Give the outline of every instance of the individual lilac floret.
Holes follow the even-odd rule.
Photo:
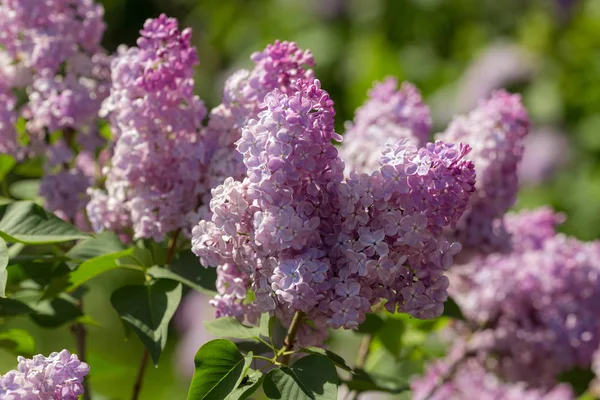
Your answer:
[[[429,108],[422,101],[421,95],[415,86],[407,82],[402,83],[400,89],[397,88],[398,84],[395,78],[389,77],[382,83],[377,83],[369,92],[369,99],[358,109],[353,123],[347,123],[343,144],[340,149],[342,159],[346,164],[347,173],[353,170],[360,172],[371,173],[379,168],[379,154],[385,144],[393,144],[403,138],[409,139],[416,146],[423,146],[428,140],[432,123]]]
[[[476,257],[468,263],[453,270],[451,278],[451,293],[468,319],[484,329],[472,334],[477,351],[492,354],[498,359],[497,371],[505,380],[527,382],[534,386],[548,386],[553,384],[559,374],[577,367],[588,368],[592,360],[592,354],[600,345],[600,242],[585,243],[555,232],[553,228],[563,217],[550,214],[548,208],[533,212],[524,212],[507,218],[507,226],[512,237],[512,252],[507,254],[498,253]]]
[[[136,238],[152,238],[159,241],[168,233],[187,226],[186,214],[195,210],[202,195],[205,166],[205,152],[203,140],[200,134],[201,122],[206,113],[203,102],[193,94],[193,68],[198,62],[195,51],[190,45],[191,31],[187,29],[179,33],[176,20],[162,15],[158,19],[146,21],[139,40],[139,48],[122,49],[112,64],[112,86],[110,95],[103,105],[102,112],[109,115],[115,135],[114,150],[110,166],[106,167],[103,172],[106,177],[106,194],[96,190],[90,191],[91,201],[87,208],[89,217],[96,230],[123,230],[123,221],[130,221]],[[115,211],[127,215],[114,215]]]
[[[524,382],[509,383],[503,382],[495,375],[485,370],[477,359],[467,359],[459,360],[452,357],[448,359],[437,361],[428,366],[424,376],[412,380],[411,387],[414,400],[535,400],[572,400],[576,399],[569,385],[563,384],[555,386],[548,390],[543,389],[529,388]]]
[[[89,372],[89,366],[78,359],[77,355],[73,354],[66,350],[55,352],[46,357],[42,355],[37,355],[30,359],[18,356],[18,368],[0,376],[0,398],[4,399],[27,400],[77,400],[84,392],[82,381]]]
[[[266,95],[257,119],[248,120],[236,145],[247,169],[247,176],[242,182],[229,178],[212,192],[211,208],[213,220],[200,222],[193,230],[192,247],[204,266],[217,266],[219,295],[213,300],[218,316],[232,316],[255,323],[262,312],[274,312],[287,324],[296,311],[303,311],[315,324],[314,331],[307,330],[302,338],[320,337],[327,327],[354,329],[362,322],[373,305],[385,297],[388,309],[409,313],[420,318],[431,318],[442,313],[448,282],[444,272],[461,246],[448,242],[443,236],[443,229],[456,223],[467,205],[475,179],[473,163],[464,160],[468,146],[431,143],[420,149],[404,140],[387,147],[382,156],[380,169],[372,175],[354,173],[344,182],[344,165],[331,141],[342,139],[335,132],[333,103],[318,81],[298,80],[295,93],[287,94],[277,89]],[[252,303],[246,300],[251,289],[255,299]]]
[[[508,238],[502,222],[502,216],[515,202],[518,185],[517,169],[524,152],[524,139],[529,129],[529,121],[519,95],[512,95],[503,91],[497,91],[487,100],[482,102],[477,108],[466,116],[461,116],[454,119],[445,132],[437,136],[442,140],[453,143],[461,141],[470,145],[473,149],[470,158],[474,162],[477,172],[477,189],[471,200],[471,209],[464,215],[455,232],[455,237],[465,248],[480,251],[491,251],[505,248],[508,242]]]

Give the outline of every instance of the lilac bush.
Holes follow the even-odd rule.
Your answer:
[[[565,217],[548,207],[519,213],[508,212],[517,200],[520,163],[528,143],[529,119],[519,95],[497,90],[465,116],[458,116],[430,141],[433,120],[417,87],[392,77],[374,85],[343,136],[335,132],[335,103],[315,74],[313,55],[292,42],[278,40],[250,56],[251,66],[233,73],[225,82],[220,103],[209,111],[195,91],[194,70],[200,65],[191,30],[164,14],[145,22],[135,47],[122,46],[111,56],[99,45],[105,29],[102,7],[90,0],[0,0],[0,166],[8,184],[20,178],[12,169],[14,164],[42,161],[39,193],[44,202],[2,199],[0,214],[0,318],[27,315],[44,328],[69,324],[81,360],[68,351],[19,359],[18,369],[0,376],[0,399],[90,399],[95,392],[84,388],[86,327],[90,320],[83,315],[86,283],[106,271],[127,270],[138,277],[111,293],[110,302],[125,326],[145,345],[133,387],[132,400],[139,398],[148,362],[158,363],[167,342],[173,316],[183,336],[175,357],[182,362],[177,375],[193,375],[188,399],[247,399],[261,386],[266,397],[336,399],[339,386],[356,399],[366,391],[396,393],[411,391],[414,399],[572,400],[581,388],[563,383],[573,371],[597,371],[600,342],[600,246],[556,232]],[[354,364],[331,351],[338,335],[362,336]],[[22,331],[15,329],[0,332],[0,341],[27,353]],[[191,293],[178,312],[184,286],[204,294]],[[434,347],[439,335],[449,340],[442,352]],[[207,340],[208,333],[237,340]],[[549,160],[532,161],[543,170]],[[598,382],[586,382],[593,393]]]

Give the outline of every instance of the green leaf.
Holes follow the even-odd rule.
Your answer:
[[[465,321],[466,319],[463,314],[458,305],[450,296],[444,304],[444,309],[443,316]]]
[[[203,288],[205,292],[210,291],[211,296],[217,292],[216,285],[217,277],[216,268],[210,267],[206,268],[201,265],[197,256],[190,251],[192,250],[186,250],[175,255],[169,269],[178,275],[184,278],[198,286]]]
[[[26,180],[21,180],[14,183],[9,187],[9,191],[10,195],[17,199],[26,200],[35,200],[39,199],[40,180],[36,179],[30,179]]]
[[[349,389],[350,390],[358,392],[371,391],[381,391],[395,394],[403,392],[411,388],[404,382],[399,382],[388,377],[379,376],[372,373],[371,374],[361,369],[355,369],[355,374],[350,381],[345,382]]]
[[[168,279],[176,281],[185,285],[199,292],[212,296],[216,293],[190,280],[185,277],[180,275],[175,271],[159,266],[153,266],[147,270],[148,275],[149,275],[156,279]],[[196,268],[203,269],[199,264]]]
[[[119,288],[111,295],[111,303],[123,321],[131,327],[151,354],[155,365],[157,364],[161,353],[165,346],[168,334],[168,325],[180,302],[182,293],[181,284],[168,280],[158,280],[152,286],[138,285],[130,285]]]
[[[12,203],[14,200],[11,198],[6,197],[2,196],[0,196],[0,206]]]
[[[69,258],[78,261],[83,261],[95,258],[102,255],[119,252],[126,249],[125,247],[117,235],[111,232],[106,231],[96,235],[95,237],[91,237],[84,240],[75,245],[74,247],[65,254]]]
[[[11,317],[19,315],[23,315],[31,313],[33,310],[26,304],[18,300],[4,298],[0,298],[0,317]]]
[[[236,319],[232,317],[225,317],[221,318],[218,318],[214,320],[204,322],[205,327],[208,332],[214,335],[238,339],[247,339],[259,337],[260,331],[260,327],[252,327],[244,325]]]
[[[67,290],[71,291],[95,277],[103,273],[119,268],[120,266],[118,260],[124,257],[133,255],[134,249],[130,248],[130,249],[120,251],[115,253],[102,255],[85,261],[74,271],[70,275],[70,284]]]
[[[376,336],[385,348],[395,357],[399,357],[402,346],[402,335],[405,330],[405,323],[401,320],[393,318],[387,318],[382,326],[377,333]]]
[[[358,332],[366,334],[373,334],[379,331],[383,326],[385,322],[379,315],[372,313],[368,313],[364,322],[358,326]]]
[[[590,384],[595,377],[594,374],[590,368],[585,369],[579,368],[574,368],[559,375],[558,380],[561,382],[567,383],[573,387],[573,389],[578,396],[586,392]]]
[[[2,181],[5,177],[12,169],[15,166],[16,162],[15,158],[7,154],[0,154],[0,181]]]
[[[353,372],[353,369],[347,365],[346,361],[339,355],[329,350],[314,346],[311,346],[300,349],[300,352],[311,354],[316,354],[320,355],[325,356],[331,360],[335,365],[349,372]]]
[[[272,353],[273,349],[262,342],[254,340],[243,340],[239,341],[234,342],[238,348],[241,352],[246,353],[253,352],[251,353],[259,355],[263,354]]]
[[[200,348],[194,357],[195,370],[191,385],[188,394],[187,400],[222,400],[241,384],[249,368],[252,358],[251,352],[246,358],[240,353],[235,344],[228,340],[224,339],[217,339],[207,343]]]
[[[229,394],[224,400],[245,400],[254,393],[263,382],[264,376],[261,371],[255,371],[249,370],[248,374],[243,380],[240,385]]]
[[[16,355],[20,355],[26,357],[32,357],[35,353],[35,342],[32,336],[27,331],[20,329],[11,329],[4,332],[0,332],[0,347],[5,349]]]
[[[43,327],[50,328],[55,328],[75,320],[83,316],[82,311],[77,306],[73,298],[65,294],[58,298],[50,299],[41,301],[34,304],[30,304],[34,312],[30,314],[30,318],[37,324]]]
[[[10,205],[0,206],[0,236],[9,242],[19,242],[27,244],[44,244],[61,242],[88,238],[89,236],[79,231],[71,225],[52,214],[46,211],[40,206],[28,201],[10,203]]]
[[[8,277],[7,267],[9,260],[8,249],[5,241],[0,237],[0,297],[6,297],[6,285]]]
[[[338,384],[338,378],[336,368],[332,361],[326,357],[319,355],[310,355],[300,359],[290,366],[271,370],[267,375],[263,384],[264,391],[269,399],[278,399],[285,400],[289,399],[300,400],[337,400]]]

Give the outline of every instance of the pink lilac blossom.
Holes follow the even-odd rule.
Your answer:
[[[276,89],[266,95],[257,119],[248,120],[236,145],[247,169],[247,177],[240,181],[229,178],[212,192],[211,208],[213,220],[200,222],[193,230],[192,248],[204,266],[217,266],[219,294],[213,299],[217,317],[232,316],[255,323],[262,312],[273,312],[288,324],[295,311],[304,311],[317,327],[299,335],[302,340],[326,334],[326,327],[354,329],[364,318],[370,307],[386,297],[388,310],[408,313],[421,318],[431,318],[442,314],[448,282],[444,272],[461,246],[444,239],[443,229],[456,223],[462,214],[474,189],[474,165],[464,159],[469,146],[431,143],[420,149],[404,140],[386,148],[382,156],[380,169],[371,175],[354,173],[344,181],[344,165],[331,141],[342,139],[333,128],[334,103],[316,80],[298,80],[288,93]],[[253,302],[245,301],[251,288],[255,298]]]
[[[369,98],[362,106],[357,109],[354,122],[346,124],[345,140],[340,149],[341,156],[346,164],[348,174],[352,170],[367,173],[371,173],[379,168],[379,154],[385,144],[392,144],[403,138],[407,138],[415,145],[419,147],[424,145],[427,141],[430,133],[432,123],[429,108],[422,101],[421,95],[416,87],[404,81],[399,89],[396,78],[390,77],[382,83],[377,83],[369,92]]]
[[[412,395],[414,400],[572,400],[576,399],[569,385],[563,384],[548,389],[530,388],[523,382],[514,382],[510,383],[504,382],[498,377],[485,369],[481,361],[475,358],[460,358],[465,355],[456,351],[457,345],[446,359],[437,361],[428,366],[424,376],[413,379],[411,383]]]
[[[466,116],[456,117],[438,138],[447,142],[454,143],[461,141],[470,145],[473,149],[470,158],[474,162],[478,177],[477,189],[470,202],[470,210],[465,213],[454,232],[454,237],[466,248],[486,252],[505,249],[509,241],[502,219],[503,214],[515,203],[518,186],[517,168],[524,151],[524,141],[529,129],[529,120],[519,95],[498,90]]]
[[[98,190],[90,190],[91,200],[87,207],[88,215],[95,231],[107,229],[121,232],[132,225],[135,238],[152,238],[159,241],[168,233],[187,226],[186,214],[196,209],[204,187],[198,184],[203,177],[205,148],[200,131],[202,120],[206,113],[203,102],[193,94],[193,77],[194,67],[198,62],[195,49],[191,44],[191,32],[189,28],[179,31],[177,21],[162,14],[159,18],[146,20],[137,47],[122,49],[112,63],[112,86],[110,95],[102,106],[101,113],[109,115],[114,134],[113,153],[110,165],[104,168],[106,193]]]
[[[89,366],[78,359],[77,355],[73,354],[66,350],[55,352],[46,357],[42,355],[37,355],[30,359],[18,356],[18,368],[0,376],[0,398],[4,399],[25,400],[76,400],[85,392],[82,383],[84,378],[89,372]]]
[[[241,138],[242,129],[250,118],[255,118],[260,110],[259,106],[263,101],[266,94],[276,88],[285,93],[290,92],[294,80],[301,79],[309,81],[314,80],[313,71],[307,67],[314,67],[314,61],[310,51],[300,49],[296,43],[277,40],[261,52],[256,52],[251,55],[251,59],[254,63],[254,67],[251,71],[243,69],[236,72],[225,82],[222,103],[210,112],[208,124],[203,133],[205,139],[208,168],[205,194],[202,202],[204,206],[195,214],[191,214],[189,219],[195,224],[202,219],[210,219],[211,215],[208,206],[210,199],[210,190],[221,184],[228,176],[241,181],[247,172],[242,156],[236,149],[235,142]]]
[[[507,254],[497,253],[477,257],[452,271],[450,293],[459,305],[466,318],[482,328],[471,335],[475,350],[495,356],[497,363],[496,372],[508,381],[524,381],[536,387],[550,387],[559,374],[577,367],[588,368],[592,361],[592,354],[600,344],[600,242],[584,243],[556,232],[554,228],[564,218],[544,208],[539,210],[511,215],[507,218],[507,227],[512,236],[512,252]]]

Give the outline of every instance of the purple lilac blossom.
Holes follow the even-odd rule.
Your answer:
[[[89,366],[78,359],[77,355],[73,354],[66,350],[55,352],[46,357],[42,355],[37,355],[30,359],[19,356],[17,369],[0,376],[0,398],[4,399],[25,400],[77,400],[84,392],[82,381],[89,372]]]
[[[459,305],[467,319],[483,328],[471,335],[471,344],[475,351],[496,356],[497,364],[495,371],[504,379],[510,381],[524,381],[535,387],[551,387],[559,374],[577,367],[588,368],[592,361],[592,353],[600,346],[600,242],[584,243],[556,232],[555,226],[563,220],[562,215],[557,215],[547,208],[507,216],[506,227],[512,236],[512,252],[507,254],[497,253],[473,258],[469,263],[457,267],[452,271],[450,293]]]
[[[481,361],[475,358],[463,358],[462,349],[456,350],[461,346],[455,346],[450,355],[445,359],[436,361],[428,366],[424,376],[412,380],[411,387],[414,400],[572,400],[576,399],[569,385],[563,384],[547,389],[529,388],[524,382],[514,382],[510,383],[504,382],[495,375],[486,370],[482,365]]]
[[[300,49],[295,42],[276,41],[261,52],[252,53],[251,58],[255,65],[251,71],[241,69],[230,76],[225,83],[222,102],[210,112],[208,125],[203,132],[205,138],[208,169],[205,195],[202,202],[204,206],[189,218],[193,225],[202,219],[210,219],[211,215],[208,206],[210,199],[210,189],[218,187],[228,176],[240,181],[244,178],[246,171],[242,155],[236,151],[236,142],[241,137],[242,129],[250,118],[256,118],[266,94],[276,88],[285,93],[289,92],[293,81],[297,79],[314,80],[313,71],[307,67],[315,65],[310,51]]]
[[[454,237],[467,249],[487,252],[506,248],[509,240],[502,221],[502,216],[515,202],[518,189],[518,180],[517,169],[524,153],[524,139],[529,129],[529,120],[519,95],[498,90],[466,116],[458,116],[451,122],[446,131],[438,135],[439,139],[452,143],[460,141],[469,144],[473,149],[469,157],[475,165],[478,177],[476,190],[470,201],[470,210],[465,213],[454,232]]]
[[[431,143],[420,149],[405,140],[387,146],[382,155],[380,169],[371,175],[354,173],[344,182],[344,165],[331,141],[342,139],[333,128],[334,104],[316,80],[297,80],[293,88],[283,91],[276,89],[266,95],[256,119],[249,119],[236,145],[248,170],[247,177],[240,181],[229,178],[212,192],[211,208],[213,220],[200,222],[193,230],[192,248],[203,266],[217,266],[219,294],[212,300],[218,318],[226,315],[256,323],[261,312],[273,312],[286,324],[296,311],[304,311],[316,326],[316,331],[301,333],[300,340],[325,332],[327,327],[355,329],[375,303],[386,297],[389,311],[399,310],[421,318],[431,318],[442,314],[448,282],[444,272],[461,246],[444,239],[443,229],[456,223],[462,214],[474,189],[474,165],[463,159],[469,150],[468,146]],[[256,299],[252,302],[245,301],[250,288]]]
[[[17,132],[15,128],[15,124],[17,120],[17,114],[15,109],[16,103],[16,98],[7,90],[3,90],[2,86],[0,86],[0,154],[8,154],[18,158],[20,151],[17,136]]]
[[[385,144],[393,144],[403,138],[407,138],[415,145],[419,147],[424,145],[428,139],[432,125],[429,109],[422,101],[421,95],[416,87],[404,81],[399,89],[396,78],[389,77],[382,83],[377,83],[369,92],[369,99],[358,109],[353,123],[347,123],[343,144],[340,148],[340,154],[346,164],[347,172],[354,170],[359,172],[370,173],[379,168],[379,154]]]
[[[138,40],[138,47],[122,48],[112,62],[112,86],[110,95],[103,104],[101,113],[109,117],[114,134],[113,153],[110,165],[104,168],[106,192],[95,189],[89,191],[91,198],[86,210],[95,231],[107,229],[119,232],[132,226],[135,238],[152,238],[159,241],[168,233],[187,226],[186,214],[196,209],[205,187],[199,184],[206,169],[204,144],[200,129],[206,112],[203,102],[193,94],[193,71],[198,61],[195,48],[191,44],[191,29],[179,30],[177,20],[163,15],[158,18],[147,20]]]

